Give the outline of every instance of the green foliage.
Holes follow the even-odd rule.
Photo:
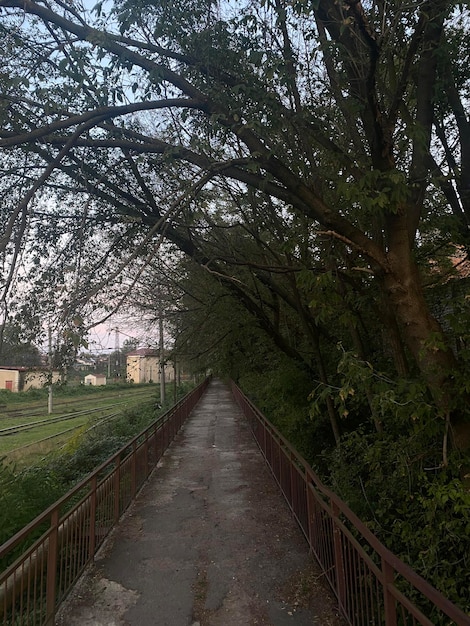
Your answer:
[[[53,392],[55,396],[62,398],[93,395],[103,395],[108,394],[114,391],[124,390],[128,391],[130,386],[126,383],[111,383],[104,386],[80,385],[73,385],[58,383],[53,385],[54,389]],[[43,400],[47,401],[48,393],[48,388],[32,388],[22,392],[13,392],[4,389],[0,389],[0,404],[22,404],[37,400]]]
[[[0,544],[8,539],[63,495],[77,483],[113,454],[125,446],[130,439],[143,430],[169,407],[157,408],[156,399],[150,403],[124,411],[116,418],[105,422],[94,428],[81,432],[72,438],[61,452],[53,453],[38,465],[19,472],[4,462],[0,464]],[[181,398],[188,392],[191,385],[187,382],[179,388],[178,394]]]
[[[3,463],[0,467],[0,529],[0,542],[3,543],[60,497],[76,483],[123,446],[135,434],[144,428],[156,416],[152,408],[146,411],[141,409],[123,415],[117,420],[108,422],[73,440],[63,453],[47,459],[40,464],[17,473],[14,468]]]
[[[242,377],[242,384],[248,394],[294,446],[320,473],[331,486],[380,539],[386,545],[445,595],[465,611],[470,610],[467,591],[470,584],[469,564],[470,492],[461,478],[470,461],[470,457],[455,452],[450,454],[447,467],[443,465],[444,420],[435,417],[426,386],[419,380],[394,380],[374,369],[372,365],[340,347],[342,353],[338,368],[338,386],[334,389],[319,385],[316,392],[310,396],[310,421],[307,414],[308,406],[306,398],[309,380],[283,364],[261,375]],[[323,428],[325,412],[324,397],[327,393],[332,397],[342,418],[343,434],[340,445],[335,448]],[[377,432],[372,415],[381,422],[382,430]],[[367,394],[373,405],[368,407]]]
[[[59,384],[54,387],[54,391],[58,396],[66,398],[67,397],[85,396],[90,394],[99,396],[114,392],[124,391],[127,393],[131,391],[129,388],[130,384],[123,382],[107,383],[106,385],[90,385],[76,384],[72,385],[64,384]]]
[[[386,545],[445,595],[465,611],[470,611],[470,601],[466,592],[470,585],[469,560],[470,494],[459,477],[464,459],[454,456],[446,469],[439,464],[441,451],[437,441],[424,430],[418,433],[413,430],[407,432],[402,428],[402,435],[352,433],[344,438],[339,448],[329,455],[327,461],[331,471],[329,480],[332,487]]]
[[[63,494],[63,486],[60,474],[48,468],[40,467],[29,468],[17,474],[12,466],[8,466],[3,461],[0,465],[0,544],[2,544],[36,516],[43,511]]]
[[[0,366],[14,366],[31,367],[39,365],[41,361],[40,354],[38,348],[30,342],[31,328],[23,328],[18,323],[14,324],[8,324],[3,328],[0,327]],[[35,321],[29,320],[31,326]]]
[[[36,389],[32,388],[24,392],[13,392],[4,389],[0,389],[0,404],[19,404],[26,403],[30,402],[34,400],[38,400],[47,398],[48,393],[47,389]]]
[[[172,403],[169,398],[166,405],[162,408],[155,400],[150,403],[123,411],[118,417],[103,423],[70,440],[61,453],[48,461],[48,468],[59,476],[65,488],[70,488],[116,452],[125,446],[132,437],[146,428],[150,423],[167,410]],[[186,386],[182,386],[178,394],[181,397],[190,390]]]
[[[269,360],[262,372],[245,372],[238,383],[256,405],[273,423],[300,454],[311,463],[324,449],[332,447],[333,439],[329,422],[324,411],[318,419],[313,421],[309,414],[308,396],[311,389],[311,379],[308,373],[300,368],[290,361],[272,352]]]
[[[434,423],[439,423],[434,420],[435,409],[430,398],[428,389],[421,379],[392,378],[384,372],[377,371],[370,362],[360,359],[355,353],[346,351],[339,344],[338,348],[341,353],[337,368],[337,384],[334,395],[334,401],[340,415],[346,421],[362,414],[361,424],[371,423],[372,419],[378,421],[387,432],[400,434],[402,426],[412,425],[416,429],[421,429],[426,424],[428,429],[435,433]],[[314,416],[322,408],[318,404],[326,393],[331,395],[331,389],[324,389],[320,392],[312,395],[311,411]],[[369,420],[365,419],[368,414]]]
[[[410,189],[403,172],[396,170],[384,172],[377,170],[371,170],[363,174],[360,179],[355,182],[350,180],[342,180],[338,185],[338,189],[348,206],[361,206],[364,213],[364,217],[368,218],[382,211],[384,212],[397,213],[404,205],[408,200],[410,196]]]

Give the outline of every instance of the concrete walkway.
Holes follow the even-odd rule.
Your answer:
[[[330,593],[322,584],[322,576],[308,557],[308,548],[266,467],[245,421],[226,386],[215,379],[142,491],[62,610],[55,623],[65,626],[225,626],[263,625],[286,626],[340,625]]]

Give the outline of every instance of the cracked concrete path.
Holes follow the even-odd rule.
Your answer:
[[[320,572],[308,557],[308,548],[266,467],[247,425],[227,386],[218,380],[214,380],[141,492],[60,612],[56,624],[63,626],[226,626],[262,625],[287,626],[341,625],[330,592],[322,585]]]

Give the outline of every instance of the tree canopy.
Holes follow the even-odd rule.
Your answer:
[[[465,291],[441,316],[436,305],[441,294],[464,282],[451,259],[466,256],[470,208],[470,123],[466,112],[468,88],[468,9],[462,5],[436,1],[411,3],[257,0],[234,3],[212,1],[100,2],[92,8],[78,3],[0,0],[0,24],[4,46],[0,87],[1,209],[5,226],[1,241],[4,262],[2,303],[7,316],[12,297],[28,289],[36,307],[60,312],[62,325],[80,326],[84,308],[108,286],[104,314],[119,304],[124,287],[131,291],[164,240],[189,258],[237,304],[275,347],[329,389],[325,396],[336,439],[341,430],[329,388],[344,350],[399,381],[415,376],[424,383],[447,437],[450,425],[456,444],[466,445],[466,350],[460,326],[467,313]],[[377,429],[384,428],[369,396],[369,410]]]
[[[41,364],[41,358],[40,353],[37,347],[29,342],[27,338],[25,338],[23,328],[12,324],[7,324],[3,329],[2,335],[0,339],[0,362],[1,366],[9,366],[32,367],[37,366]]]
[[[106,0],[91,6],[78,0],[0,0],[0,31],[3,43],[0,82],[1,325],[8,325],[26,310],[30,332],[57,325],[67,345],[77,346],[90,319],[106,319],[128,296],[141,311],[166,312],[175,340],[174,351],[204,371],[208,368],[237,379],[279,422],[306,455],[327,467],[332,484],[397,552],[404,552],[454,600],[468,587],[468,492],[464,488],[469,461],[469,226],[470,222],[469,11],[467,4],[430,0],[416,2],[337,0]],[[416,543],[410,530],[428,525],[439,519],[434,535]]]

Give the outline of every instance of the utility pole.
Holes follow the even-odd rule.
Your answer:
[[[49,368],[49,375],[48,398],[48,414],[51,414],[53,410],[53,390],[52,381],[53,375],[52,340],[52,330],[49,324],[48,331],[48,346]]]
[[[177,364],[176,357],[174,357],[173,364],[173,374],[174,378],[173,383],[173,390],[174,402],[176,405],[177,399]]]
[[[159,312],[159,341],[160,363],[160,402],[163,407],[165,400],[165,370],[164,349],[163,326],[163,313],[161,300],[160,299]]]
[[[116,326],[115,331],[115,378],[121,377],[120,376],[120,351],[119,334],[119,330]]]

